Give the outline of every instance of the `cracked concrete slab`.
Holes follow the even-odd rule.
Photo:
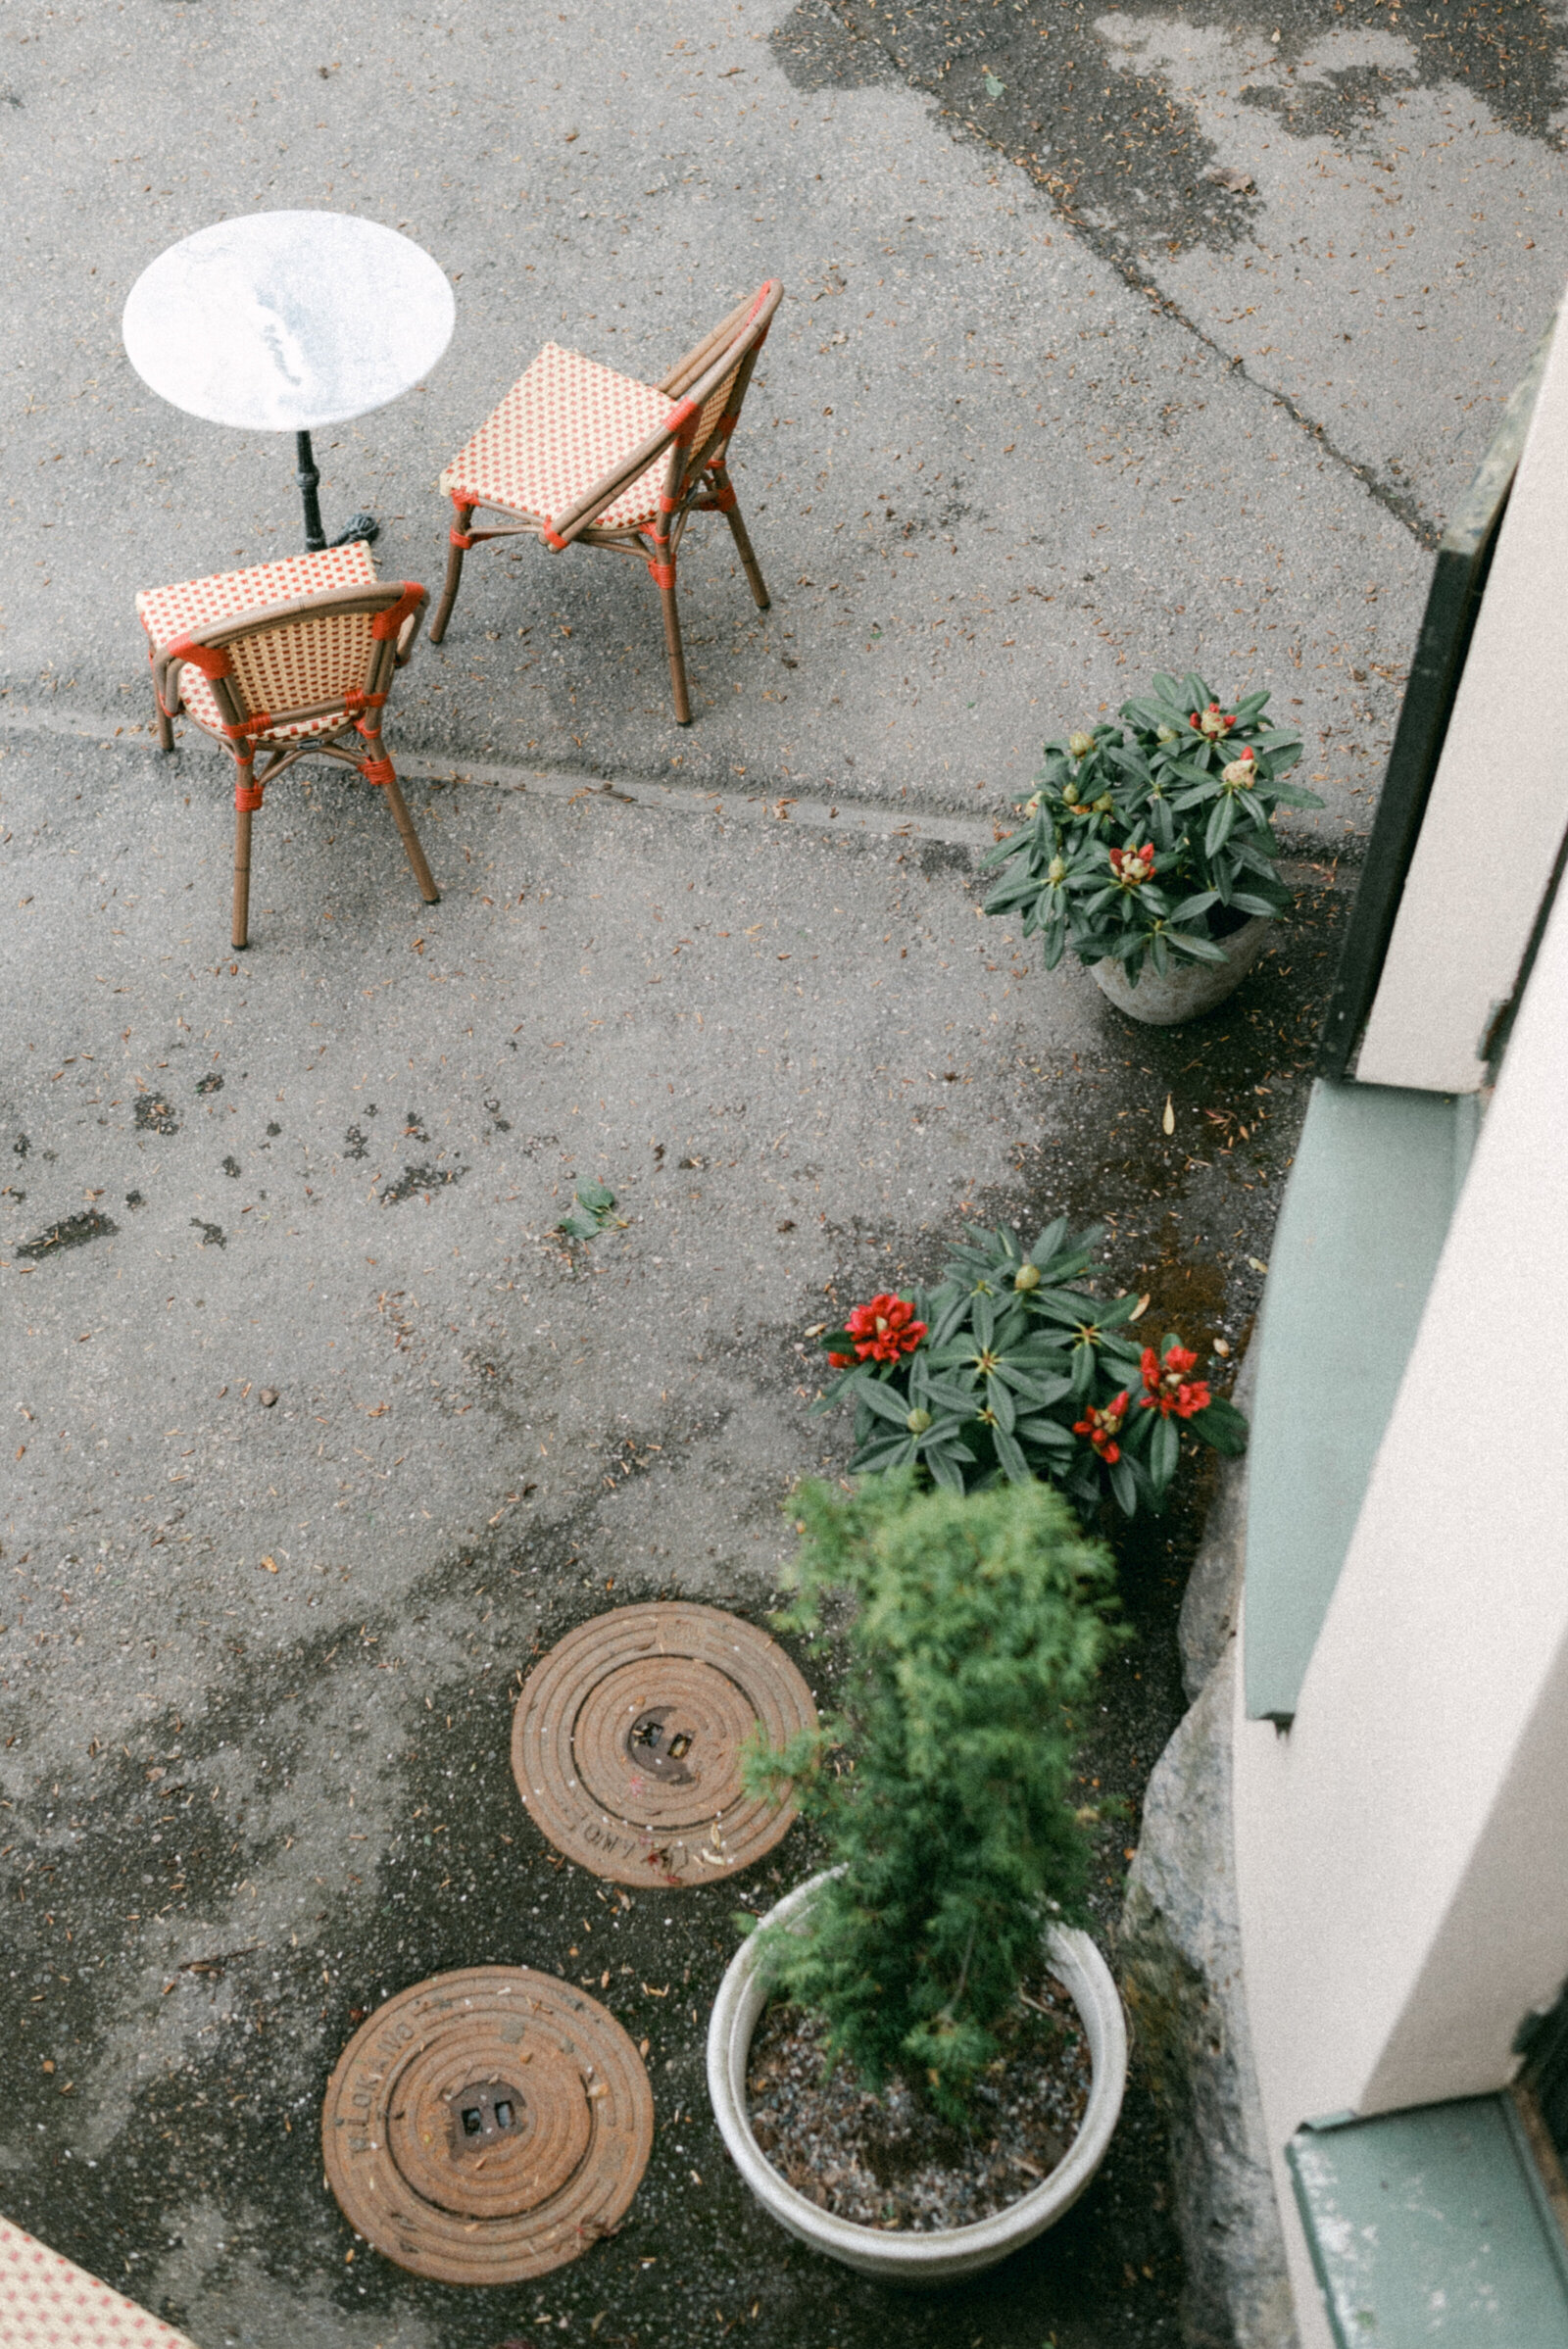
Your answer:
[[[396,750],[782,792],[834,792],[997,815],[1029,783],[1042,735],[1116,705],[1147,668],[1198,664],[1237,692],[1271,683],[1323,753],[1324,837],[1362,828],[1394,716],[1391,691],[1417,626],[1426,559],[1405,525],[1221,350],[1158,308],[1023,169],[951,134],[926,96],[897,80],[801,87],[771,16],[709,0],[678,24],[618,3],[586,34],[549,9],[497,24],[468,8],[437,25],[398,5],[352,17],[292,5],[267,23],[204,5],[51,20],[10,49],[15,233],[2,266],[17,362],[1,387],[20,493],[0,519],[10,579],[0,673],[24,702],[53,691],[123,725],[146,724],[145,649],[131,604],[137,588],[277,556],[298,542],[291,450],[278,437],[229,432],[168,409],[128,370],[117,327],[129,283],[165,244],[223,213],[278,204],[350,206],[408,228],[453,275],[460,313],[453,348],[420,391],[319,442],[327,514],[368,503],[383,516],[380,568],[440,583],[448,518],[434,476],[545,338],[564,339],[634,374],[659,374],[740,289],[772,272],[789,290],[736,441],[736,477],[774,603],[756,613],[722,532],[692,533],[681,578],[698,723],[674,730],[653,591],[638,567],[592,554],[474,552],[446,645],[421,648],[399,688],[388,735]]]
[[[1345,897],[1335,852],[1365,831],[1445,496],[1484,442],[1528,313],[1557,277],[1554,21],[1514,0],[1498,24],[1534,64],[1488,91],[1489,27],[1348,5],[1285,16],[1007,10],[906,11],[896,33],[843,7],[429,13],[196,3],[19,23],[4,50],[10,450],[0,741],[11,1021],[1,1140],[12,1480],[0,1563],[8,2115],[0,2149],[7,2209],[218,2347],[285,2338],[389,2349],[490,2349],[509,2325],[661,2346],[743,2321],[761,2343],[884,2338],[885,2303],[785,2244],[735,2185],[704,2118],[699,2017],[731,1946],[731,1888],[622,1912],[530,1839],[505,1767],[510,1688],[541,1645],[614,1598],[671,1589],[762,1612],[788,1542],[776,1505],[794,1475],[843,1462],[845,1431],[808,1417],[815,1363],[803,1331],[860,1288],[931,1270],[961,1214],[1110,1216],[1107,1274],[1199,1340],[1246,1341]],[[360,209],[416,235],[456,281],[459,336],[424,390],[319,445],[328,513],[379,508],[382,572],[438,579],[446,549],[436,470],[548,336],[650,375],[764,271],[790,287],[737,447],[736,476],[775,603],[755,615],[721,540],[695,540],[682,576],[698,722],[672,728],[649,583],[594,557],[475,556],[448,642],[401,677],[387,731],[446,897],[420,906],[382,810],[335,774],[290,776],[258,819],[252,953],[227,953],[228,794],[213,755],[153,756],[135,588],[289,551],[298,541],[289,449],[163,409],[129,372],[117,339],[124,292],[157,250],[224,212],[296,204]],[[314,2129],[326,2070],[367,2005],[423,1973],[518,1956],[593,1982],[650,2044],[661,2136],[626,2236],[497,2312],[363,2257],[321,2190]],[[974,864],[1050,732],[1104,710],[1162,663],[1272,688],[1329,806],[1297,841],[1298,915],[1231,1011],[1197,1034],[1133,1035],[1075,968],[1047,981],[1003,925],[976,920]],[[1171,2342],[1180,2279],[1156,2126],[1136,2094],[1097,2193],[1040,2249],[956,2302],[900,2312],[912,2349],[945,2349],[956,2321],[994,2349]],[[1111,1678],[1084,1768],[1133,1804],[1179,1712],[1179,1527],[1128,1548],[1127,1601],[1144,1637]],[[1459,219],[1469,259],[1423,336],[1406,320],[1430,203]],[[1152,247],[1121,199],[1140,120],[1172,141]],[[1104,167],[1079,197],[1025,125],[1093,125]],[[626,1223],[569,1248],[554,1229],[583,1177],[613,1188]],[[1383,276],[1359,271],[1371,227],[1403,239]],[[1122,1829],[1107,1830],[1100,1900],[1115,1914]],[[1335,318],[1337,413],[1311,405]],[[1413,108],[1430,154],[1396,157]],[[949,49],[980,77],[956,103]]]
[[[732,1946],[736,1901],[767,1899],[810,1862],[794,1841],[736,1884],[620,1906],[544,1847],[517,1804],[507,1758],[511,1693],[541,1648],[586,1615],[664,1589],[764,1615],[791,1537],[778,1508],[796,1475],[843,1467],[848,1429],[810,1417],[817,1359],[804,1333],[860,1293],[931,1272],[966,1214],[1111,1216],[1110,1280],[1150,1288],[1162,1325],[1242,1343],[1296,1126],[1340,892],[1304,887],[1298,920],[1227,1017],[1199,1034],[1130,1031],[1077,969],[1044,982],[1002,924],[978,920],[975,847],[957,840],[609,794],[574,782],[410,785],[444,902],[420,905],[382,806],[333,769],[273,800],[257,834],[254,946],[224,947],[228,823],[216,757],[13,729],[0,746],[0,809],[16,902],[4,938],[13,1042],[0,1108],[9,1491],[0,1537],[0,1815],[8,1909],[0,2171],[8,2213],[182,2325],[204,2348],[297,2339],[420,2349],[495,2349],[491,2299],[416,2282],[357,2247],[322,2188],[315,2130],[326,2072],[359,2018],[396,1988],[459,1962],[528,1962],[593,1984],[649,2046],[660,2122],[654,2164],[621,2239],[508,2306],[531,2325],[614,2313],[613,2338],[677,2341],[699,2284],[725,2321],[765,2300],[760,2342],[880,2337],[880,2295],[798,2250],[754,2208],[722,2157],[703,2101],[700,2017]],[[1152,2115],[1135,2098],[1102,2188],[1042,2253],[970,2295],[976,2327],[995,2349],[1034,2349],[1044,2312],[1073,2349],[1170,2339],[1180,2276]],[[1112,1687],[1083,1768],[1133,1799],[1181,1704],[1169,1534],[1128,1554],[1128,1609],[1146,1634]],[[589,1178],[616,1197],[603,1234],[569,1246],[556,1227]],[[1123,1827],[1110,1825],[1100,1899],[1115,1915]],[[911,2318],[915,2349],[939,2349],[954,2309]],[[1122,2307],[1126,2266],[1150,2286]]]
[[[1532,0],[1496,7],[1384,6],[1381,0],[1248,0],[1149,11],[1097,11],[1033,0],[999,13],[927,0],[894,13],[863,0],[832,0],[850,80],[864,78],[867,58],[930,94],[947,120],[1037,184],[1089,247],[1218,362],[1284,406],[1298,429],[1430,546],[1470,476],[1559,297],[1568,259],[1560,171],[1564,28],[1558,13]],[[814,87],[827,75],[819,28],[831,0],[804,0],[777,35],[788,64]]]
[[[1404,34],[1354,25],[1297,40],[1288,56],[1266,34],[1117,13],[1098,24],[1114,69],[1156,74],[1191,108],[1219,164],[1248,179],[1247,233],[1150,261],[1160,289],[1252,378],[1276,389],[1374,484],[1387,502],[1427,533],[1453,505],[1558,299],[1568,253],[1558,169],[1543,170],[1547,154],[1455,81],[1422,82],[1420,49]]]

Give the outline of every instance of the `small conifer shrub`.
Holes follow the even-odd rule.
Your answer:
[[[797,1595],[780,1626],[820,1634],[824,1600],[848,1598],[848,1671],[839,1711],[780,1750],[756,1742],[746,1758],[752,1791],[791,1789],[839,1870],[810,1906],[805,1932],[771,1929],[765,1955],[775,1986],[825,2021],[831,2059],[846,2060],[874,2091],[897,2071],[948,2120],[963,2121],[969,2088],[998,2052],[997,2022],[1041,1961],[1041,1935],[1050,1923],[1083,1923],[1089,1834],[1072,1801],[1073,1709],[1088,1701],[1101,1662],[1122,1638],[1108,1553],[1085,1538],[1064,1498],[1035,1480],[964,1496],[922,1491],[913,1468],[864,1479],[849,1493],[818,1482],[802,1485],[792,1498],[803,1540],[789,1581]]]

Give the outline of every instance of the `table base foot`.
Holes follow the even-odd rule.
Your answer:
[[[360,541],[369,544],[374,544],[380,533],[380,524],[372,514],[362,512],[354,515],[346,527],[328,543],[333,547],[341,547]]]

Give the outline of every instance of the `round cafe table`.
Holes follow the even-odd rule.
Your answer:
[[[414,242],[375,221],[326,211],[279,211],[245,216],[206,227],[168,249],[137,278],[123,309],[122,335],[130,363],[153,390],[172,405],[205,419],[251,431],[294,431],[308,552],[325,547],[310,433],[384,407],[418,383],[445,352],[456,320],[453,289],[439,266]],[[331,545],[375,539],[380,525],[368,514],[357,514]]]

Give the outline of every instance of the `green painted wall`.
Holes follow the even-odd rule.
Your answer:
[[[1474,1141],[1478,1113],[1474,1100],[1319,1079],[1313,1090],[1275,1238],[1264,1301],[1250,1460],[1246,1577],[1245,1688],[1248,1716],[1289,1722],[1354,1527],[1370,1471],[1404,1370]]]
[[[1419,2108],[1354,2124],[1299,2131],[1287,2148],[1298,2202],[1336,2343],[1344,2349],[1568,2349],[1568,2248],[1508,2094]]]

